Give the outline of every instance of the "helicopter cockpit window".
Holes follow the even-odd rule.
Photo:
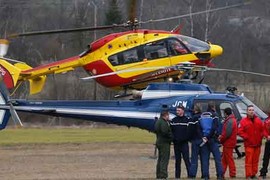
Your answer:
[[[145,45],[144,48],[145,58],[147,58],[149,60],[161,58],[169,56],[168,55],[168,54],[165,42],[163,41],[158,41],[160,42],[156,42],[150,43]]]
[[[195,52],[208,51],[210,48],[209,44],[205,42],[194,38],[181,35],[178,35],[177,37],[191,52]]]
[[[246,117],[247,113],[246,110],[247,112],[247,107],[248,105],[252,105],[254,106],[255,114],[259,117],[264,120],[265,118],[266,120],[267,116],[264,112],[248,99],[245,97],[243,97],[243,99],[237,102],[236,101],[236,106],[242,118]]]
[[[174,39],[169,39],[168,41],[169,51],[172,56],[187,54],[188,52],[188,51],[178,40]]]
[[[229,108],[233,109],[232,105],[231,103],[218,100],[203,100],[201,101],[197,101],[193,104],[198,104],[202,111],[203,112],[207,112],[209,107],[208,108],[210,101],[214,106],[215,110],[221,122],[225,119],[225,117],[224,112],[225,108],[229,107]]]

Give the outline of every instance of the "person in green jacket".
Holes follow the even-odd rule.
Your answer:
[[[170,147],[172,140],[172,134],[169,122],[169,113],[167,110],[163,110],[160,115],[160,118],[156,121],[155,126],[155,131],[157,139],[156,140],[156,144],[158,151],[158,157],[156,169],[156,178],[159,179],[166,179],[168,176],[168,167],[170,155]]]

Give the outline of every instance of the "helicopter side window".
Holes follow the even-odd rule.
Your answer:
[[[135,49],[131,49],[133,50],[129,50],[124,52],[123,53],[124,64],[135,63],[133,62],[138,62],[138,57],[137,50]]]
[[[246,117],[247,113],[247,111],[246,113],[247,105],[242,102],[238,102],[237,101],[236,106],[240,114],[241,118],[242,118]]]
[[[198,101],[198,100],[193,104],[198,104],[201,108],[202,112],[204,112],[208,111],[208,105],[210,101],[213,105],[214,104],[215,109],[218,116],[221,122],[222,121],[226,118],[225,117],[224,110],[228,107],[232,109],[233,110],[232,104],[231,103],[218,100],[202,100]]]
[[[174,56],[186,54],[188,53],[188,50],[178,41],[174,39],[169,39],[168,42],[169,51],[172,56]]]
[[[224,120],[225,119],[225,115],[224,110],[227,108],[231,108],[233,111],[233,108],[231,104],[227,102],[222,102],[221,104],[220,102],[219,109],[220,113],[219,113],[222,119]]]
[[[137,62],[139,62],[140,61],[138,57],[137,49],[133,49],[126,51],[112,55],[108,57],[109,62],[114,66],[126,64]]]
[[[145,56],[148,60],[152,60],[160,58],[167,57],[168,55],[168,53],[165,42],[163,41],[158,41],[160,42],[155,42],[147,44],[144,46],[144,50]]]
[[[117,55],[113,55],[108,58],[110,62],[113,66],[119,65],[119,63]]]

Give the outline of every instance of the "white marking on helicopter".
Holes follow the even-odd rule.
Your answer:
[[[148,90],[143,92],[142,99],[156,98],[160,98],[176,96],[181,96],[198,94],[209,94],[209,92],[207,91],[176,91],[160,90]]]
[[[171,72],[173,70],[170,68],[164,68],[166,69],[160,70],[152,74],[151,76],[156,76],[167,73]]]
[[[187,105],[187,101],[175,101],[175,102],[172,106],[172,107],[176,107],[180,105],[180,104],[184,106],[186,109]]]
[[[26,106],[24,107],[13,107],[17,110],[28,111],[55,111],[55,113],[71,114],[82,115],[102,116],[119,117],[126,118],[145,119],[150,119],[152,120],[159,117],[160,116],[160,112],[139,112],[138,110],[132,111],[125,111],[113,110],[101,109],[103,110],[97,109],[82,109],[62,108],[49,108],[43,107],[45,108],[37,107]],[[170,119],[174,118],[176,116],[175,115],[170,113],[169,115]],[[7,110],[9,107],[10,106],[6,106]]]

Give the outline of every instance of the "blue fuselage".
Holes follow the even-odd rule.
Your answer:
[[[223,115],[223,111],[226,106],[230,106],[238,120],[239,120],[245,115],[238,106],[249,105],[245,100],[245,97],[234,95],[210,93],[212,94],[195,95],[177,96],[156,99],[150,99],[131,101],[31,101],[17,100],[13,107],[18,111],[29,112],[56,116],[78,118],[98,122],[102,122],[112,124],[122,125],[130,127],[136,127],[150,131],[154,130],[155,121],[159,116],[160,111],[165,108],[169,109],[171,118],[175,117],[175,109],[179,104],[183,104],[186,108],[186,115],[192,116],[192,110],[195,103],[200,103],[204,111],[206,104],[210,101],[215,102],[217,111],[221,118]],[[263,120],[265,117],[260,111],[259,115]]]

